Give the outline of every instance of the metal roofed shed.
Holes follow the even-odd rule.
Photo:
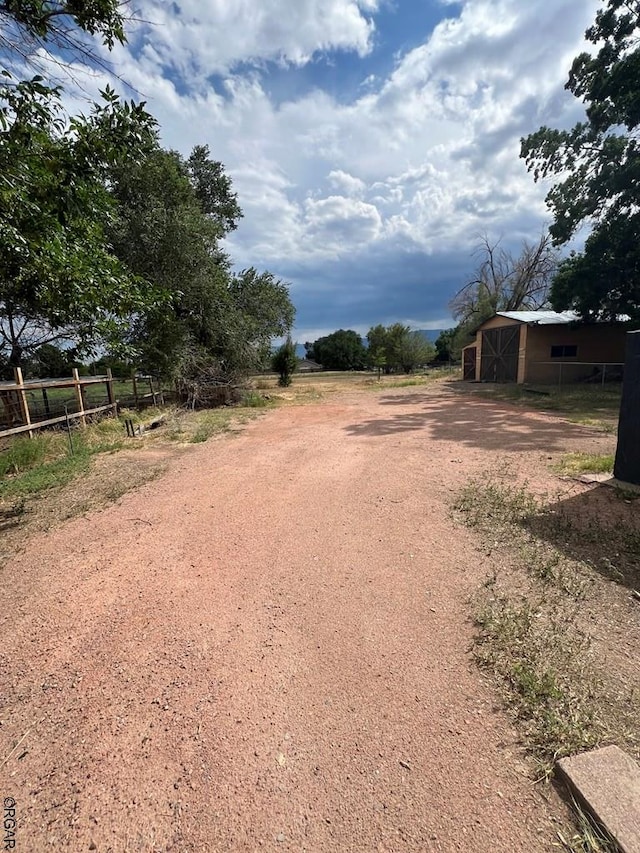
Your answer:
[[[531,310],[498,312],[478,328],[475,342],[463,349],[464,379],[471,381],[496,382],[514,382],[522,384],[557,384],[586,381],[602,381],[620,379],[624,362],[626,326],[622,323],[584,323],[574,311]]]

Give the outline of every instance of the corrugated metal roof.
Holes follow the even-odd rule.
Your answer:
[[[497,312],[497,315],[525,323],[530,323],[542,325],[569,324],[580,320],[579,315],[574,311],[557,312],[549,310],[526,310],[524,311],[513,311]]]

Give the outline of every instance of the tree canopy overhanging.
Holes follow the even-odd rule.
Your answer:
[[[640,121],[640,3],[628,0],[609,0],[584,35],[598,50],[582,53],[573,60],[566,88],[585,103],[586,119],[567,131],[543,127],[521,141],[521,154],[536,180],[552,177],[559,178],[547,195],[547,203],[553,216],[550,232],[556,245],[566,244],[583,225],[591,229],[582,252],[574,253],[563,262],[551,292],[551,303],[556,310],[575,309],[586,319],[614,319],[620,315],[628,315],[637,323],[640,319],[640,155],[638,132]]]
[[[54,41],[58,34],[65,33],[69,34],[77,28],[92,35],[99,35],[110,48],[116,41],[124,42],[125,38],[124,29],[126,4],[118,0],[0,0],[0,22],[10,22],[30,35]]]
[[[11,364],[20,365],[24,352],[57,340],[74,341],[84,347],[92,341],[113,341],[119,334],[121,321],[150,303],[161,304],[164,295],[153,283],[133,274],[111,252],[105,234],[114,212],[114,203],[105,182],[106,174],[123,160],[131,165],[142,160],[155,142],[155,122],[142,105],[123,103],[108,89],[103,94],[103,104],[95,105],[91,115],[67,119],[62,111],[59,91],[47,87],[37,80],[15,83],[9,80],[0,86],[0,314],[0,350]]]
[[[286,284],[269,273],[249,268],[237,273],[220,243],[243,215],[223,165],[212,158],[206,145],[196,146],[187,158],[159,146],[155,119],[146,111],[144,103],[123,102],[108,87],[88,116],[66,117],[61,103],[62,88],[49,85],[43,76],[21,81],[5,70],[0,81],[0,372],[8,373],[11,367],[51,360],[47,345],[57,344],[79,355],[106,350],[132,358],[152,372],[170,373],[183,368],[190,376],[202,368],[229,384],[269,361],[272,338],[289,333],[295,313]],[[123,40],[126,4],[111,0],[0,0],[0,61],[29,48],[33,40],[72,52],[78,48],[81,59],[91,60],[90,36],[99,37],[108,48]]]
[[[129,342],[139,354],[139,363],[148,370],[170,373],[180,353],[199,351],[199,361],[205,353],[218,365],[221,375],[235,377],[269,363],[272,338],[288,334],[295,313],[285,284],[269,273],[251,268],[232,274],[230,259],[220,246],[220,239],[236,227],[242,212],[221,163],[211,160],[207,146],[198,146],[186,160],[178,153],[157,148],[139,165],[118,164],[109,180],[117,206],[110,230],[110,241],[117,256],[130,270],[169,294],[170,306],[154,306],[131,317]]]
[[[59,80],[71,78],[76,80],[79,66],[110,68],[102,50],[96,49],[98,40],[110,51],[117,43],[123,44],[126,40],[125,26],[131,15],[128,2],[117,0],[0,0],[0,67],[11,68],[26,66],[50,78]]]

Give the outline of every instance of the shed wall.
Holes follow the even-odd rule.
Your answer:
[[[561,377],[559,364],[562,364],[562,379],[566,382],[580,381],[599,374],[602,368],[596,365],[607,363],[620,364],[624,362],[626,330],[620,326],[600,325],[572,326],[566,325],[531,325],[527,327],[526,343],[526,356],[519,382],[549,384],[558,383]],[[552,346],[577,346],[577,354],[573,357],[551,358],[551,350]],[[592,364],[578,364],[585,361]]]
[[[524,325],[520,321],[509,318],[496,315],[483,323],[481,327],[482,330],[515,325]]]

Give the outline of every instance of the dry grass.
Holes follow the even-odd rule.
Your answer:
[[[578,504],[563,514],[555,502],[533,496],[525,486],[514,486],[495,474],[469,484],[459,496],[455,506],[463,521],[479,531],[483,547],[489,550],[496,568],[474,600],[475,616],[479,630],[475,650],[476,661],[495,676],[506,704],[518,721],[526,744],[540,765],[542,777],[551,774],[557,758],[612,741],[638,755],[640,747],[640,697],[634,663],[639,626],[628,591],[604,578],[625,582],[640,553],[638,529],[617,513],[620,502],[611,489],[604,496],[609,509],[608,519],[602,510],[588,521],[589,541],[584,556],[578,549],[586,536]],[[611,561],[615,554],[616,576],[611,573]]]
[[[292,385],[285,389],[278,388],[276,375],[272,374],[253,377],[251,384],[256,391],[266,392],[271,399],[285,404],[302,403],[319,399],[328,394],[347,391],[377,391],[393,388],[416,386],[427,386],[439,381],[455,379],[459,378],[460,370],[447,368],[430,369],[427,373],[382,375],[379,380],[374,372],[366,371],[351,371],[347,372],[331,371],[308,374],[294,374]]]
[[[618,853],[618,847],[603,827],[599,826],[594,820],[571,795],[570,802],[576,818],[577,831],[571,837],[567,837],[559,830],[557,834],[560,842],[566,851],[570,853]]]

